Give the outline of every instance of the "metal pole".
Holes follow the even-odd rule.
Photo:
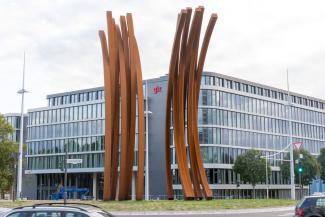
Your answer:
[[[289,86],[289,74],[287,69],[287,81],[288,99],[288,110],[289,128],[289,134],[290,152],[290,170],[291,188],[291,199],[294,200],[295,200],[295,180],[294,167],[293,150],[293,146],[292,129],[291,111],[291,100]]]
[[[269,199],[269,192],[268,177],[268,160],[267,155],[265,159],[266,163],[266,187],[267,199]]]
[[[22,85],[22,89],[17,92],[22,95],[21,104],[21,111],[20,130],[20,137],[19,146],[18,161],[17,188],[16,195],[17,199],[20,199],[22,195],[22,172],[23,145],[23,141],[24,135],[23,137],[24,121],[24,93],[27,91],[24,89],[25,83],[25,54],[24,52],[23,67],[23,74]]]
[[[302,197],[302,181],[301,183],[302,179],[301,181],[302,176],[301,178],[301,173],[299,173],[299,180],[300,194],[300,200]]]
[[[64,163],[65,167],[64,182],[64,204],[66,204],[67,200],[67,163],[68,155],[67,146],[67,142],[65,145],[65,159]]]
[[[148,81],[146,81],[146,162],[145,179],[145,200],[149,200],[149,153],[148,140],[149,134],[148,129],[149,129],[148,125],[149,123],[148,118],[149,118],[148,101]]]
[[[12,201],[14,202],[16,197],[15,193],[16,183],[17,167],[16,161],[16,157],[15,155],[14,170],[13,182],[12,191]]]

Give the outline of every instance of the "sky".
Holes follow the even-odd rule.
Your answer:
[[[218,13],[218,19],[210,43],[204,69],[280,88],[286,90],[286,70],[289,70],[291,91],[324,99],[325,61],[325,2],[314,0],[307,1],[297,0],[208,0],[200,1],[166,0],[160,1],[144,0],[0,0],[0,113],[20,112],[21,96],[16,92],[21,89],[23,61],[23,53],[26,53],[26,89],[30,92],[25,95],[25,109],[47,106],[46,95],[55,93],[102,86],[103,82],[102,60],[98,30],[106,30],[105,12],[110,9],[116,19],[128,12],[133,14],[135,32],[139,47],[144,79],[157,77],[168,73],[168,69],[177,16],[181,9],[189,7],[205,6],[203,31],[205,29],[211,13]]]

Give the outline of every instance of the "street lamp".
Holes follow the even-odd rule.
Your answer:
[[[148,128],[149,123],[148,119],[150,114],[152,114],[152,112],[148,110],[148,81],[146,81],[146,112],[145,110],[146,117],[146,161],[145,178],[145,200],[149,200],[149,144],[148,146],[149,140],[149,131],[148,133],[149,128],[149,126]]]
[[[291,97],[289,87],[289,74],[287,69],[287,97],[288,95],[287,102],[288,113],[289,125],[289,134],[290,152],[290,171],[291,189],[291,199],[294,200],[295,200],[295,188],[294,171],[293,146],[292,130],[291,109]]]
[[[21,111],[20,130],[20,139],[19,144],[18,163],[18,171],[17,184],[17,188],[16,195],[17,199],[20,199],[22,195],[21,196],[22,186],[22,169],[23,145],[23,141],[24,135],[23,137],[24,121],[24,94],[28,91],[26,90],[25,89],[25,54],[24,52],[23,70],[22,89],[18,91],[19,92],[17,93],[22,95],[21,104]]]

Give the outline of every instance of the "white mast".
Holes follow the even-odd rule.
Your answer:
[[[287,68],[287,85],[288,99],[287,97],[288,103],[288,112],[289,130],[289,134],[290,152],[290,171],[291,189],[291,199],[294,200],[295,200],[295,179],[294,168],[293,149],[293,143],[292,132],[291,107],[291,99],[289,87],[289,73]]]
[[[17,192],[16,196],[18,200],[19,199],[23,196],[21,195],[22,187],[22,170],[23,146],[23,142],[24,134],[23,136],[24,130],[24,93],[27,92],[24,88],[25,88],[25,53],[24,51],[23,68],[23,74],[22,85],[22,89],[17,92],[22,95],[21,104],[21,111],[20,130],[20,139],[19,144],[18,163],[18,168],[17,187]]]

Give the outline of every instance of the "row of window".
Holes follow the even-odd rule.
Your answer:
[[[238,156],[239,156],[246,153],[249,149],[233,148],[229,147],[209,146],[201,146],[200,149],[203,163],[212,164],[234,164]],[[274,154],[279,152],[266,151],[262,151],[261,154],[263,156],[271,156],[269,160],[268,159],[268,164],[271,166],[280,166],[282,161],[287,154],[285,152],[274,155]],[[175,148],[171,148],[171,160],[172,164],[177,164],[177,159],[175,151]]]
[[[104,134],[104,126],[105,128],[104,120],[93,120],[91,121],[87,121],[67,123],[62,124],[46,125],[31,127],[28,128],[28,140],[48,139],[52,138],[69,137]]]
[[[211,189],[213,193],[213,198],[216,199],[252,199],[253,197],[253,190],[251,189]],[[290,190],[288,189],[269,189],[268,193],[269,191],[268,197],[274,199],[282,199],[286,198],[289,199],[290,197]],[[258,199],[263,199],[267,198],[267,194],[266,189],[256,189],[255,192],[255,198]],[[184,198],[183,191],[181,190],[175,189],[174,191],[174,195],[176,199],[183,200]],[[307,192],[304,193],[307,194]]]
[[[13,133],[11,133],[8,137],[8,139],[12,141],[19,142],[20,140],[20,130],[14,130]]]
[[[94,137],[71,138],[73,139],[61,139],[51,140],[39,141],[29,142],[28,145],[28,154],[31,155],[41,154],[45,154],[64,153],[65,151],[65,146],[66,146],[69,153],[74,152],[100,151],[104,150],[104,136],[96,136],[98,137],[92,136]]]
[[[44,156],[28,157],[28,163],[27,168],[30,170],[58,169],[62,169],[64,164],[64,155],[53,155],[49,156]],[[104,154],[102,153],[89,153],[87,154],[69,154],[68,159],[82,159],[82,163],[78,164],[68,164],[68,168],[96,168],[103,167],[104,159]],[[137,167],[138,157],[138,151],[134,151],[134,158],[133,165]]]
[[[287,93],[284,93],[279,91],[271,90],[267,88],[264,88],[235,81],[218,77],[212,76],[202,76],[201,83],[203,85],[218,86],[236,90],[244,92],[258,95],[275,99],[283,100],[287,101],[287,97],[288,97]],[[324,103],[319,101],[314,100],[298,96],[292,95],[291,96],[291,102],[303,105],[320,109],[324,109],[325,107]]]
[[[58,155],[54,156],[47,156],[29,157],[28,160],[28,169],[30,170],[47,169],[59,169],[63,167],[64,163],[64,156],[62,155]],[[91,153],[93,154],[89,154],[71,155],[70,154],[69,159],[73,158],[74,159],[82,159],[82,163],[80,164],[72,165],[74,164],[68,164],[68,168],[92,168],[103,167],[103,163],[104,157],[102,153]]]
[[[200,91],[199,105],[204,106],[218,106],[241,111],[263,115],[272,116],[282,118],[288,118],[289,113],[286,105],[269,101],[254,98],[225,92],[216,90],[206,90],[204,89]],[[325,125],[325,113],[317,112],[291,106],[291,118],[294,120],[300,121],[317,124]]]
[[[49,98],[48,101],[49,106],[55,106],[67,104],[83,102],[97,100],[103,99],[104,97],[104,90],[95,90],[97,91],[83,92],[85,93],[70,94],[61,96],[53,97]]]
[[[216,127],[199,127],[199,134],[200,144],[218,144],[234,146],[249,147],[261,149],[266,149],[281,150],[287,147],[289,143],[289,137],[285,136],[271,135],[260,133],[229,129],[225,129]],[[293,142],[302,142],[305,149],[312,153],[319,153],[320,149],[325,147],[325,141],[318,141],[293,137]]]
[[[213,164],[211,163],[220,164],[232,164],[236,161],[237,157],[247,152],[249,150],[247,149],[231,148],[227,147],[209,146],[202,146],[204,147],[200,147],[201,154],[203,162],[206,163]],[[272,156],[267,163],[271,166],[280,166],[282,161],[286,155],[286,153],[281,153],[277,155],[273,156],[273,153],[274,154],[279,152],[262,151],[261,154],[263,156]]]
[[[5,116],[5,120],[15,129],[19,129],[20,127],[20,119],[22,119],[18,116]]]
[[[82,120],[92,119],[99,118],[104,118],[105,109],[104,107],[104,103],[96,103],[98,104],[94,104],[79,106],[69,107],[58,109],[52,109],[33,112],[29,112],[29,125],[48,124],[50,124],[60,122],[64,122]]]
[[[102,86],[101,90],[97,90],[85,92],[77,93],[70,93],[70,94],[53,97],[49,97],[48,100],[48,106],[57,106],[61,105],[78,103],[83,102],[98,100],[103,100],[104,98],[104,89]],[[143,92],[145,99],[146,97],[146,86],[147,85],[143,84]]]
[[[218,125],[245,129],[254,130],[272,133],[284,134],[288,135],[290,130],[289,125],[289,121],[285,120],[271,118],[267,117],[235,112],[213,108],[199,108],[198,113],[198,118],[199,124],[204,125]],[[293,135],[301,137],[315,138],[325,140],[325,127],[316,126],[300,123],[292,122],[292,131]]]
[[[224,169],[214,168],[212,169],[205,169],[205,171],[207,178],[209,184],[235,184],[239,181],[240,184],[250,184],[240,180],[240,175],[235,173],[232,169]],[[272,171],[271,175],[269,178],[268,183],[271,184],[279,184],[283,185],[284,184],[288,184],[288,180],[287,179],[283,179],[281,171]],[[175,170],[173,177],[173,184],[181,184],[178,170]],[[265,184],[265,181],[261,182],[256,184]]]

